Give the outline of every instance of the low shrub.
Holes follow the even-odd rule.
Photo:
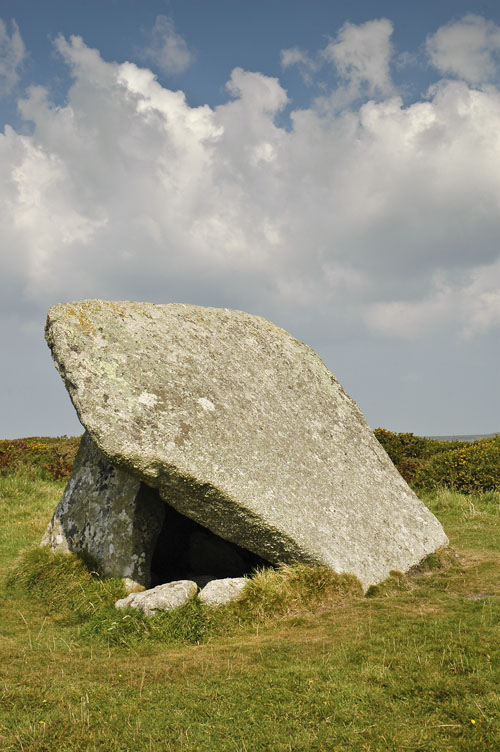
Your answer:
[[[442,487],[468,494],[500,490],[500,436],[493,438],[480,440],[436,455],[428,459],[416,472],[413,478],[414,486],[428,489],[435,489]]]
[[[406,461],[412,459],[421,459],[428,453],[427,442],[425,438],[415,436],[411,433],[397,433],[389,431],[383,428],[377,428],[374,432],[375,436],[382,445],[395,465],[399,466]]]
[[[415,436],[411,433],[394,433],[378,427],[374,433],[405,480],[417,489],[433,490],[441,487],[468,493],[474,493],[500,490],[500,436],[478,440],[474,442],[458,441],[443,441]]]
[[[74,460],[80,441],[80,437],[69,437],[64,436],[56,438],[48,437],[34,437],[10,440],[0,440],[0,475],[5,475],[22,471],[29,471],[32,475],[36,475],[46,480],[62,480],[70,477]]]

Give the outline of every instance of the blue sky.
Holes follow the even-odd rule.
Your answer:
[[[79,425],[42,338],[47,307],[57,302],[92,297],[190,303],[238,308],[268,317],[316,349],[373,425],[423,434],[486,433],[500,430],[498,386],[500,307],[500,6],[495,2],[340,2],[284,0],[56,1],[0,0],[0,181],[4,200],[0,209],[0,334],[4,348],[0,376],[0,434],[5,437],[78,433]]]
[[[218,104],[227,99],[224,88],[233,68],[237,66],[279,77],[290,90],[294,105],[305,106],[311,98],[310,88],[303,85],[295,71],[284,72],[280,62],[280,50],[298,45],[313,54],[347,21],[357,25],[378,18],[389,18],[394,24],[393,41],[399,52],[416,53],[428,35],[444,24],[470,13],[476,13],[495,21],[500,22],[500,8],[497,2],[471,2],[467,0],[445,0],[402,3],[398,0],[366,0],[362,2],[347,0],[217,0],[50,0],[43,2],[32,0],[0,0],[0,14],[5,22],[15,19],[21,30],[29,55],[25,63],[24,82],[48,85],[57,99],[64,99],[68,77],[53,50],[52,41],[59,33],[67,37],[73,34],[81,35],[88,46],[97,48],[106,60],[141,62],[138,53],[159,14],[169,16],[195,56],[194,65],[181,73],[166,73],[157,67],[155,72],[162,83],[173,88],[182,86],[191,105]],[[410,88],[409,97],[418,97],[433,78],[432,72],[422,63],[410,67],[411,77],[398,70],[395,75]],[[326,79],[335,80],[335,71],[329,70]],[[11,103],[10,117],[15,116],[15,102]]]

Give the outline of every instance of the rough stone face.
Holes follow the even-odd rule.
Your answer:
[[[273,563],[300,561],[324,564],[336,571],[356,574],[365,587],[385,579],[392,569],[405,571],[448,541],[439,523],[405,483],[368,427],[360,411],[314,352],[268,321],[242,312],[177,304],[163,305],[121,302],[85,301],[54,306],[47,317],[46,338],[80,419],[100,451],[114,467],[155,488],[166,503],[214,533]],[[96,501],[91,513],[98,516]]]
[[[240,596],[247,584],[246,578],[225,578],[223,579],[215,579],[206,584],[200,592],[198,596],[201,601],[208,605],[221,605],[236,599]]]
[[[57,550],[77,552],[93,567],[106,576],[128,578],[127,589],[134,589],[134,584],[149,585],[151,562],[155,542],[161,528],[166,506],[158,499],[131,474],[112,465],[85,432],[74,465],[72,475],[41,542]]]
[[[140,592],[130,594],[124,598],[116,601],[115,606],[120,609],[128,607],[140,609],[148,616],[154,615],[157,611],[167,611],[175,609],[183,605],[192,598],[196,596],[198,589],[196,583],[186,580],[182,580],[163,584],[151,589]]]

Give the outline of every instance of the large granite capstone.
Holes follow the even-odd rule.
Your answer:
[[[45,336],[87,436],[72,478],[46,534],[44,543],[85,554],[98,570],[149,585],[153,558],[170,557],[170,570],[181,580],[186,573],[175,571],[175,557],[218,556],[213,540],[221,541],[225,556],[272,563],[300,561],[327,565],[337,572],[355,573],[365,587],[385,579],[393,568],[404,572],[448,541],[440,524],[402,479],[367,425],[361,411],[311,349],[265,319],[238,311],[177,304],[162,305],[91,300],[51,307]],[[241,576],[238,567],[222,571],[219,576]],[[179,520],[196,527],[182,535],[168,530],[185,530]],[[190,547],[189,556],[180,549]]]

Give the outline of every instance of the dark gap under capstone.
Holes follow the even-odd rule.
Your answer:
[[[163,524],[157,538],[151,561],[151,587],[177,580],[185,579],[195,581],[201,588],[210,580],[249,575],[259,568],[272,566],[267,560],[233,543],[225,540],[201,525],[180,513],[161,499],[157,490],[141,484],[140,494],[143,503],[156,506],[160,503],[164,508]]]

